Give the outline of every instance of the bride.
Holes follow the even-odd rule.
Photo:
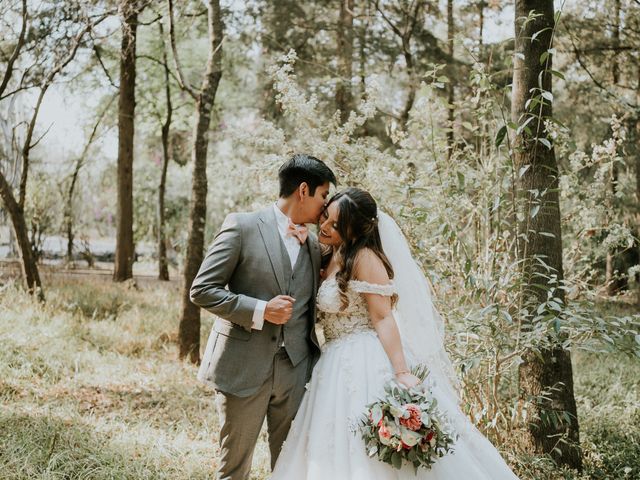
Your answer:
[[[355,188],[348,188],[331,198],[321,220],[319,240],[334,252],[325,268],[324,280],[318,292],[317,303],[326,341],[299,409],[274,469],[272,480],[370,480],[374,479],[477,480],[511,480],[516,478],[494,447],[472,424],[458,406],[455,374],[443,346],[442,321],[433,306],[426,279],[412,257],[405,238],[391,217],[377,210],[376,202],[368,192]],[[367,455],[364,442],[354,428],[366,406],[382,396],[385,383],[392,379],[409,388],[420,382],[410,371],[411,365],[425,363],[431,371],[427,381],[442,410],[447,414],[459,437],[454,446],[455,452],[437,460],[430,470],[420,469],[416,475],[411,465],[404,465],[400,471]]]

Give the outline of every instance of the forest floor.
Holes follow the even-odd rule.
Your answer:
[[[108,277],[77,275],[45,275],[47,302],[44,306],[34,303],[30,297],[9,284],[0,287],[0,478],[5,479],[212,479],[216,463],[215,437],[218,429],[213,392],[195,381],[196,367],[176,360],[176,320],[179,316],[180,296],[179,283],[139,282],[137,286],[112,284]],[[605,479],[640,478],[640,361],[616,354],[575,353],[574,358],[575,385],[585,463],[585,473],[532,473],[531,461],[517,455],[514,444],[500,447],[523,479]],[[255,452],[252,479],[267,478],[269,455],[264,431]],[[206,339],[213,317],[203,315],[202,336]]]

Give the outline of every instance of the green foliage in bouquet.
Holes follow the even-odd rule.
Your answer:
[[[369,457],[375,457],[397,469],[401,469],[404,463],[411,464],[416,472],[420,466],[429,469],[438,459],[452,452],[456,436],[449,425],[446,416],[438,410],[438,403],[430,390],[424,386],[408,389],[398,384],[393,380],[385,385],[383,398],[367,406],[365,413],[361,419],[359,427]],[[413,373],[423,381],[429,372],[424,366],[414,368]]]

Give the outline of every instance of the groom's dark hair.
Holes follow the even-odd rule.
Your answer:
[[[335,185],[337,183],[335,175],[329,167],[322,161],[312,156],[304,154],[295,154],[286,162],[281,166],[278,173],[280,189],[279,196],[283,198],[290,196],[299,186],[303,182],[307,183],[310,191],[310,195],[315,195],[316,188],[325,183],[329,182]]]

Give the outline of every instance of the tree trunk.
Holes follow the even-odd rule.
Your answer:
[[[127,0],[122,3],[122,36],[120,58],[120,77],[118,129],[119,136],[118,145],[117,176],[117,230],[114,272],[114,281],[122,281],[132,278],[132,268],[134,260],[133,221],[133,166],[135,99],[136,65],[136,43],[138,8],[136,0]]]
[[[167,114],[161,130],[163,154],[163,159],[161,176],[158,197],[158,276],[159,280],[168,281],[169,277],[165,231],[165,199],[167,171],[170,158],[169,145],[169,138],[173,109],[171,99],[171,93],[168,62],[166,48],[163,51],[164,68],[165,90]],[[161,23],[159,23],[160,36],[164,41],[164,30]]]
[[[612,61],[613,59],[611,74],[612,72],[612,80],[613,84],[617,86],[619,82],[620,78],[620,72],[618,55],[619,55],[620,42],[620,38],[621,8],[621,4],[620,0],[615,0],[614,4],[615,6],[614,28],[612,34],[612,46],[614,50],[613,56]]]
[[[404,107],[400,115],[401,127],[406,130],[409,118],[409,115],[415,101],[416,93],[418,82],[416,78],[412,52],[411,54],[410,37],[402,38],[403,54],[405,60],[409,82],[409,87]]]
[[[486,6],[485,0],[480,0],[478,5],[479,11],[479,40],[478,42],[480,59],[482,57],[483,42],[484,22],[484,10]]]
[[[450,78],[448,85],[448,120],[447,143],[448,148],[447,152],[450,159],[453,151],[454,139],[454,122],[455,112],[453,104],[455,95],[453,78]],[[447,0],[447,21],[448,29],[447,33],[448,39],[448,53],[450,57],[453,61],[454,53],[454,38],[455,32],[453,6],[453,0]]]
[[[73,198],[75,187],[79,173],[79,168],[76,163],[76,167],[74,170],[67,196],[64,216],[66,225],[67,241],[67,251],[66,255],[68,264],[73,262],[73,249],[74,235],[73,226],[74,222],[73,215]]]
[[[539,284],[548,282],[544,276],[552,274],[558,278],[556,288],[563,278],[562,245],[558,185],[558,171],[554,150],[548,148],[539,139],[549,141],[543,120],[552,116],[552,105],[547,99],[543,106],[534,106],[530,112],[525,105],[533,97],[540,97],[538,81],[540,75],[542,88],[551,93],[552,83],[550,54],[541,66],[540,57],[552,46],[554,23],[553,0],[517,0],[515,9],[516,51],[514,62],[512,109],[512,120],[520,126],[531,115],[536,117],[529,123],[531,134],[524,130],[514,138],[514,167],[516,172],[522,172],[517,185],[519,202],[523,203],[521,219],[518,223],[520,241],[517,250],[522,272],[522,297],[524,305],[532,312],[547,299],[548,288],[539,288]],[[579,445],[579,428],[573,386],[572,369],[570,353],[562,348],[559,340],[552,340],[551,347],[526,351],[519,369],[519,385],[521,397],[529,403],[530,418],[527,439],[528,446],[533,452],[550,454],[557,462],[575,468],[581,468],[581,455]],[[555,288],[554,295],[564,303],[564,290]],[[532,314],[521,319],[524,323],[531,322]],[[532,11],[539,15],[534,18],[528,16]],[[551,272],[545,268],[544,263],[551,268]]]
[[[612,57],[612,63],[611,72],[613,85],[617,87],[620,79],[620,72],[618,60],[618,50],[620,46],[620,23],[621,7],[620,0],[615,0],[615,13],[612,37],[612,46],[614,50]],[[605,278],[606,291],[608,296],[613,296],[618,294],[622,285],[618,273],[615,268],[615,264],[617,252],[617,248],[613,247],[608,250],[606,257]],[[614,214],[614,208],[618,179],[618,165],[613,162],[610,179],[608,185],[609,192],[608,193],[609,202],[608,215]]]
[[[369,6],[369,2],[367,1],[362,2],[362,10],[360,15],[363,19],[358,30],[358,70],[360,89],[360,98],[365,99],[367,83],[366,82],[366,49],[368,38],[368,32],[370,20]]]
[[[353,97],[351,81],[353,74],[353,53],[354,35],[353,37],[354,0],[341,0],[337,34],[338,72],[339,76],[335,95],[336,107],[340,112],[340,118],[342,123],[346,122],[353,108]]]
[[[11,219],[13,229],[18,247],[21,263],[22,272],[24,281],[29,292],[38,296],[39,300],[44,301],[45,299],[37,264],[32,249],[28,234],[28,231],[23,209],[16,200],[11,187],[4,176],[0,171],[0,196]]]
[[[189,228],[184,274],[184,284],[182,306],[182,314],[179,327],[180,358],[187,358],[194,363],[199,363],[200,337],[200,309],[190,301],[190,288],[203,260],[206,213],[207,181],[207,154],[211,113],[222,72],[221,56],[222,52],[223,25],[220,8],[219,0],[208,0],[209,52],[206,70],[201,87],[196,99],[196,107],[192,158],[194,162],[190,205]]]

